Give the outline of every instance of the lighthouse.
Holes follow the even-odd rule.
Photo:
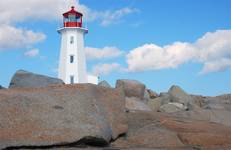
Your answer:
[[[88,29],[83,27],[83,14],[79,12],[77,12],[73,6],[72,6],[70,11],[67,12],[63,14],[63,27],[62,27],[58,29],[58,33],[61,34],[61,40],[60,57],[59,61],[58,78],[62,79],[66,84],[86,83],[90,83],[97,84],[98,82],[98,77],[90,75],[87,74],[86,56],[85,55],[84,40],[85,34],[89,33],[88,32]]]

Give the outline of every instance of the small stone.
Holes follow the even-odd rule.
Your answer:
[[[147,92],[149,93],[150,99],[153,99],[158,97],[159,96],[156,92],[151,90],[152,89],[148,89]]]

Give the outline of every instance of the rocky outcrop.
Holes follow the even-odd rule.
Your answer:
[[[125,137],[117,140],[113,143],[112,142],[112,147],[119,148],[121,147],[125,149],[129,148],[133,149],[138,148],[144,149],[148,148],[153,149],[157,148],[162,149],[169,148],[184,147],[184,145],[181,141],[177,136],[177,133],[170,130],[164,127],[160,121],[159,116],[160,118],[159,114],[154,113],[150,112],[136,111],[137,112],[132,112],[127,114],[129,128],[127,133]]]
[[[111,86],[108,82],[104,80],[104,81],[99,82],[98,85],[104,87],[111,88]]]
[[[150,89],[146,89],[144,84],[134,80],[118,80],[116,84],[116,88],[112,88],[105,80],[96,85],[89,84],[65,85],[60,80],[23,71],[18,71],[13,78],[9,90],[0,90],[0,149],[6,148],[9,149],[42,149],[46,148],[63,149],[71,147],[88,146],[94,146],[89,148],[90,149],[98,147],[108,149],[179,149],[231,149],[231,121],[230,117],[231,113],[231,96],[230,94],[213,97],[208,97],[196,95],[190,95],[178,86],[172,86],[167,93],[160,93],[160,95]]]
[[[80,85],[68,85],[52,86],[45,88],[25,88],[5,90],[0,90],[0,149],[8,147],[39,146],[47,146],[67,144],[71,143],[76,145],[80,144],[103,145],[109,144],[109,141],[115,139],[120,135],[126,133],[127,129],[127,125],[125,113],[125,100],[123,92],[119,89],[111,89],[89,84],[82,84]]]
[[[197,95],[191,95],[192,99],[193,99],[193,103],[196,105],[201,108],[204,107],[204,106],[206,102],[206,97],[205,96]]]
[[[16,72],[12,78],[10,83],[9,88],[29,88],[42,87],[46,87],[50,85],[61,85],[65,83],[63,81],[59,79],[46,76],[42,75],[40,75],[29,72],[22,70],[20,70]]]
[[[117,80],[116,84],[116,88],[119,89],[123,90],[125,94],[126,98],[126,106],[125,104],[127,111],[141,110],[144,111],[151,111],[150,107],[146,104],[149,99],[149,94],[145,88],[145,85],[137,81],[133,80]]]
[[[212,123],[218,123],[226,126],[230,126],[231,128],[231,117],[230,119],[231,112],[226,110],[221,110],[201,109],[197,109],[195,110],[185,111],[181,111],[170,114],[172,115],[179,118],[184,118],[196,120],[203,121],[211,122]]]
[[[213,97],[208,97],[204,98],[204,105],[202,107],[205,109],[209,109],[214,110],[212,109],[219,110],[224,110],[231,111],[231,95],[229,94],[225,95],[224,95]]]
[[[172,86],[167,93],[160,93],[160,96],[156,98],[152,99],[148,102],[149,106],[155,111],[159,111],[164,112],[171,113],[179,111],[184,111],[190,109],[195,109],[199,107],[199,106],[196,105],[194,100],[192,96],[189,95],[185,92],[178,86]]]
[[[231,132],[231,128],[218,124],[214,123],[210,123],[205,121],[192,120],[187,118],[180,118],[165,114],[161,113],[145,112],[138,111],[134,112],[128,113],[128,123],[129,129],[127,135],[115,141],[112,145],[113,148],[136,149],[134,148],[149,149],[203,149],[203,147],[207,147],[219,149],[224,146],[224,147],[231,148],[228,144],[231,144],[231,138],[230,134]]]
[[[132,80],[117,80],[116,84],[116,88],[122,88],[124,90],[126,98],[127,97],[134,97],[138,98],[142,100],[144,98],[145,86],[144,84],[143,84],[138,81]]]

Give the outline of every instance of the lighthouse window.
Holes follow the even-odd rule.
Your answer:
[[[70,22],[76,22],[76,16],[74,15],[69,15]]]
[[[74,84],[74,76],[70,76],[70,84]]]
[[[73,44],[74,42],[74,36],[71,36],[70,39],[70,44]]]
[[[70,58],[70,63],[74,63],[74,55],[71,55]]]

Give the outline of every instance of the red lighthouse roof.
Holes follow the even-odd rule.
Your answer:
[[[64,22],[64,27],[82,27],[82,20],[83,14],[79,12],[76,11],[74,7],[75,6],[72,6],[70,11],[67,12],[63,14]]]
[[[83,14],[79,12],[76,11],[74,6],[72,6],[70,11],[67,12],[63,14],[64,17],[68,17],[68,15],[71,15],[80,16],[78,17],[83,16]]]

